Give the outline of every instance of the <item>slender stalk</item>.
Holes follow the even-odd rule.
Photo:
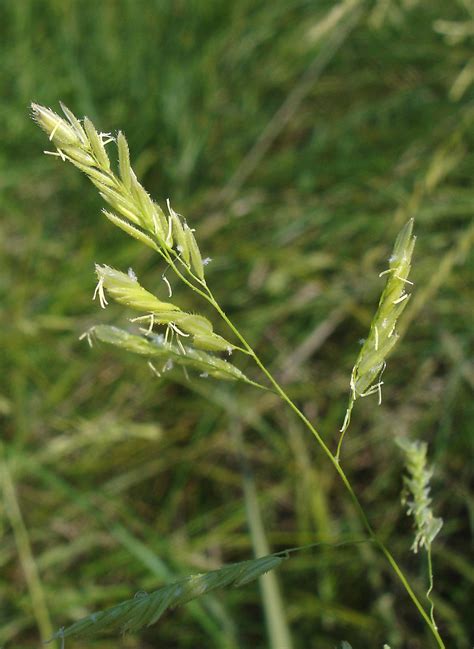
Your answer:
[[[383,542],[376,534],[370,523],[358,498],[353,489],[351,484],[340,463],[338,457],[333,455],[318,431],[291,399],[266,367],[250,345],[219,305],[208,286],[208,293],[206,297],[252,357],[254,361],[270,382],[275,391],[312,433],[321,448],[338,474],[350,496],[369,537],[380,549],[429,628],[441,649],[445,649],[445,645],[438,631],[437,627],[425,610],[401,569],[393,556]]]
[[[340,436],[337,448],[335,457],[338,462],[340,461],[340,455],[345,434],[350,423],[351,415],[354,403],[354,398],[352,394],[351,394],[343,425],[340,431]]]
[[[2,489],[6,513],[12,528],[17,549],[19,561],[23,571],[28,589],[32,606],[32,610],[42,641],[46,642],[52,637],[53,631],[44,590],[31,545],[29,534],[19,504],[13,479],[9,467],[3,444],[0,441],[0,485]],[[55,649],[57,645],[54,642],[51,646]]]
[[[429,545],[427,549],[427,555],[429,579],[429,587],[426,594],[428,600],[430,604],[430,618],[433,625],[437,630],[437,626],[434,615],[435,605],[431,595],[434,587],[434,580],[432,562],[431,545]]]

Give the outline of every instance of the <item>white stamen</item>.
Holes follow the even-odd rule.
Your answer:
[[[168,232],[166,238],[166,243],[169,245],[171,245],[172,239],[172,221],[170,216],[168,219]]]
[[[105,296],[103,284],[104,280],[102,276],[99,280],[94,292],[93,297],[92,299],[95,300],[97,296],[99,297],[99,301],[101,308],[105,309],[108,304],[108,303]]]
[[[186,351],[179,337],[177,339],[177,344],[181,351],[183,355],[186,355]]]
[[[184,337],[189,337],[190,334],[187,334],[180,330],[174,322],[170,322],[168,326],[172,328],[176,333]]]
[[[402,281],[411,285],[414,285],[414,282],[411,281],[406,278],[400,277],[399,275],[395,275],[395,277],[401,281]]]
[[[397,304],[402,302],[408,298],[410,296],[406,293],[404,293],[401,297],[394,301],[393,300],[393,304]]]
[[[49,140],[52,141],[56,132],[60,125],[60,124],[59,120],[56,124],[49,137]]]
[[[87,340],[89,347],[93,347],[92,337],[92,333],[91,330],[89,330],[80,335],[79,340],[83,340],[84,338]]]
[[[164,345],[168,344],[168,338],[173,335],[172,331],[169,324],[168,324],[166,328],[164,340]],[[170,333],[171,331],[171,335]]]
[[[150,319],[150,323],[147,332],[147,334],[151,334],[153,330],[154,322],[154,315],[152,314],[151,313],[149,317]]]
[[[169,197],[168,199],[167,197],[166,201],[168,209],[170,215],[175,216],[177,216],[177,214],[173,209],[171,206]]]
[[[381,386],[383,385],[383,381],[380,381],[378,384],[378,405],[380,406],[382,403],[382,393]]]
[[[161,378],[161,374],[156,368],[151,361],[148,361],[147,363],[151,370],[157,377]]]
[[[110,143],[115,141],[115,138],[110,134],[112,133],[107,133],[101,132],[99,135],[101,139],[104,146]]]
[[[163,276],[162,274],[162,278],[165,283],[166,283],[168,290],[168,297],[172,297],[172,289],[169,281],[164,274]]]

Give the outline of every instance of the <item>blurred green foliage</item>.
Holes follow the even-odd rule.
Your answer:
[[[271,549],[360,536],[358,521],[333,473],[306,432],[270,394],[257,397],[251,388],[158,380],[144,363],[101,346],[90,349],[77,337],[94,323],[124,323],[126,315],[118,305],[100,312],[92,301],[94,262],[133,268],[147,287],[165,292],[157,257],[103,220],[96,192],[77,171],[43,154],[45,139],[28,117],[31,100],[57,108],[60,98],[79,115],[87,114],[101,130],[125,129],[136,169],[145,186],[163,205],[167,196],[197,231],[201,249],[213,259],[207,277],[217,297],[330,442],[335,445],[346,407],[350,372],[375,310],[393,237],[408,217],[415,216],[414,296],[404,315],[404,337],[385,372],[384,403],[377,408],[375,397],[357,402],[342,458],[375,525],[409,573],[419,593],[426,591],[423,560],[410,554],[412,531],[399,503],[403,465],[392,439],[397,435],[423,439],[436,466],[433,510],[446,524],[433,546],[438,622],[449,646],[468,647],[474,575],[468,557],[474,514],[469,482],[472,477],[473,370],[468,358],[472,334],[473,145],[474,87],[469,81],[474,9],[471,0],[398,0],[319,2],[276,0],[272,3],[127,0],[0,0],[1,122],[0,170],[1,320],[0,410],[3,473],[10,476],[19,510],[5,496],[0,503],[0,646],[35,647],[53,622],[54,628],[183,575],[252,556],[243,500],[241,469],[231,430],[235,418],[243,419],[246,453],[258,490]],[[353,647],[429,647],[432,640],[374,548],[363,544],[297,554],[278,572],[295,646],[329,648],[346,638]],[[258,587],[251,585],[176,610],[142,635],[93,641],[94,647],[267,647]],[[175,286],[176,300],[183,309],[195,309],[194,297]]]

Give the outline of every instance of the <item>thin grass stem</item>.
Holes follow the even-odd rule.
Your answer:
[[[3,446],[0,441],[0,484],[2,488],[6,514],[12,528],[19,559],[26,581],[31,601],[33,615],[39,630],[41,639],[44,643],[52,636],[53,630],[42,582],[33,553],[28,532],[18,500],[14,483]],[[56,649],[57,643],[53,643],[52,649]]]

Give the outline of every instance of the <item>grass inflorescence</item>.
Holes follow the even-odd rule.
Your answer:
[[[352,404],[358,396],[368,396],[382,386],[380,381],[374,385],[385,367],[385,358],[397,340],[395,327],[409,297],[406,289],[415,239],[412,235],[413,218],[404,226],[397,237],[388,270],[383,273],[390,275],[371,324],[369,337],[363,346],[351,376],[351,398],[336,455],[332,453],[318,430],[298,407],[225,312],[206,283],[201,264],[196,264],[195,258],[202,259],[196,239],[192,235],[192,247],[188,241],[186,227],[168,203],[169,215],[167,222],[162,212],[138,182],[130,164],[128,147],[122,133],[117,136],[121,181],[113,173],[104,145],[115,139],[109,134],[99,134],[86,117],[81,123],[69,109],[62,106],[69,123],[52,111],[33,103],[33,117],[56,146],[58,157],[79,167],[101,191],[106,181],[115,187],[113,197],[100,191],[101,196],[120,211],[121,201],[129,198],[135,209],[128,218],[141,226],[148,233],[137,235],[137,229],[128,222],[105,213],[114,224],[158,253],[188,289],[196,293],[211,305],[240,343],[240,350],[250,356],[283,404],[289,407],[315,438],[321,450],[333,466],[348,493],[370,541],[374,542],[399,580],[440,647],[445,647],[434,620],[433,607],[428,615],[400,566],[386,545],[374,530],[340,462],[340,452],[343,436],[349,424]],[[175,304],[161,301],[142,287],[133,271],[125,274],[109,267],[96,265],[98,283],[94,294],[103,309],[108,305],[105,292],[119,302],[135,310],[147,312],[138,318],[149,320],[149,326],[140,337],[112,327],[101,326],[90,329],[85,335],[91,345],[93,335],[137,355],[166,356],[165,368],[172,361],[206,370],[206,377],[239,379],[257,386],[236,368],[226,362],[184,346],[180,338],[192,335],[192,343],[198,347],[204,343],[205,348],[232,351],[235,347],[214,333],[210,321],[203,317],[184,313]],[[58,632],[57,636],[80,635],[84,629],[93,634],[105,628],[139,629],[142,625],[155,623],[168,606],[197,597],[207,591],[206,587],[194,589],[195,579],[189,578],[190,592],[181,585],[167,587],[163,596],[158,592],[143,602],[128,601]],[[166,325],[166,336],[158,340],[152,335],[155,324]],[[257,576],[262,573],[257,560],[249,563],[251,572]],[[167,335],[176,335],[178,343],[174,349]],[[430,564],[430,595],[434,583]],[[199,583],[207,583],[208,576],[204,576]],[[224,586],[229,580],[223,579],[219,583]],[[184,276],[179,262],[186,268]],[[162,375],[151,365],[157,375]],[[102,174],[104,181],[97,180]]]
[[[270,552],[322,539],[361,538],[361,530],[331,467],[320,457],[301,420],[291,417],[271,391],[257,393],[246,383],[199,378],[204,372],[187,367],[189,382],[179,366],[162,374],[166,359],[150,361],[163,376],[157,377],[142,357],[99,343],[91,349],[77,338],[92,327],[115,326],[146,341],[150,319],[128,322],[142,315],[104,293],[109,305],[104,312],[92,305],[95,262],[125,272],[132,266],[140,284],[159,299],[210,320],[214,331],[235,345],[237,341],[202,300],[168,272],[156,252],[111,227],[101,208],[122,218],[69,162],[38,154],[43,148],[58,153],[27,116],[32,99],[57,111],[59,97],[79,115],[89,115],[99,132],[125,129],[135,175],[168,217],[167,197],[175,211],[186,215],[203,254],[205,280],[261,358],[333,448],[346,411],[350,375],[377,306],[395,234],[414,216],[417,237],[409,300],[396,329],[401,336],[386,365],[381,407],[376,394],[356,400],[341,457],[357,493],[424,601],[425,549],[411,555],[411,521],[397,504],[403,468],[391,441],[398,436],[427,441],[436,473],[433,510],[446,524],[432,545],[437,625],[448,646],[470,647],[471,531],[467,506],[472,475],[472,369],[469,358],[472,323],[472,166],[472,54],[469,6],[464,2],[353,2],[294,4],[280,0],[261,6],[242,0],[221,7],[201,2],[190,7],[125,0],[109,3],[21,1],[0,5],[2,147],[0,151],[1,326],[0,437],[17,507],[3,484],[0,496],[0,646],[27,649],[50,637],[52,629],[167,584],[250,557],[253,551],[240,457],[245,456],[245,479],[251,479]],[[370,543],[339,547],[331,545],[296,553],[276,573],[294,645],[339,646],[344,638],[353,647],[432,647],[426,626],[416,623],[411,600],[390,584],[384,558]],[[257,582],[198,599],[167,614],[158,625],[126,638],[102,637],[86,642],[100,649],[125,644],[130,648],[173,647],[269,647]],[[250,356],[208,352],[257,378]],[[105,145],[115,175],[120,178],[118,152],[113,141]],[[236,447],[232,432],[237,421],[242,432],[242,451]],[[152,334],[160,342],[167,326],[155,324]],[[84,644],[68,637],[66,649]]]

